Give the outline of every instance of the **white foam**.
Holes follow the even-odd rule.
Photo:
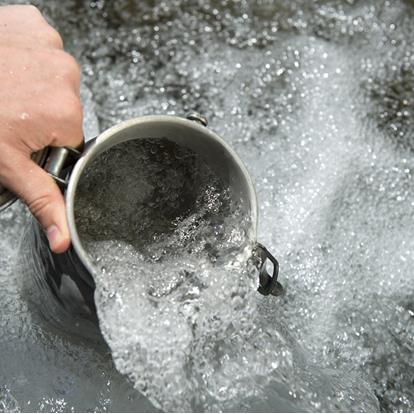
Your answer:
[[[413,411],[414,401],[412,382],[413,312],[411,273],[413,265],[412,122],[413,98],[412,4],[406,1],[326,2],[197,2],[190,8],[180,0],[156,4],[131,1],[95,2],[75,12],[71,1],[61,4],[46,2],[42,5],[65,32],[65,41],[82,61],[85,82],[92,88],[102,129],[133,116],[155,113],[183,114],[188,110],[198,110],[208,117],[211,127],[235,147],[253,175],[258,192],[260,209],[259,238],[278,258],[281,265],[281,282],[288,288],[284,298],[259,298],[255,306],[261,319],[260,344],[242,352],[238,346],[225,353],[231,362],[222,359],[220,366],[227,374],[203,383],[206,389],[218,391],[217,384],[225,384],[223,392],[229,399],[244,388],[239,381],[236,389],[228,379],[244,368],[253,372],[247,385],[261,386],[254,373],[266,357],[275,368],[264,373],[275,380],[271,389],[263,389],[240,405],[240,409],[367,410],[403,411]],[[8,386],[14,396],[21,387],[14,381]],[[114,351],[113,356],[118,365],[128,360]],[[124,369],[135,368],[133,357]],[[225,409],[226,404],[209,405],[205,406]],[[229,311],[224,302],[219,312]],[[121,327],[113,326],[114,337]],[[11,252],[7,242],[2,249]],[[13,320],[15,313],[10,311],[8,318]],[[265,348],[275,342],[281,346]],[[110,399],[115,394],[102,393]]]

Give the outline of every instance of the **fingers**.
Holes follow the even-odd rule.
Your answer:
[[[82,122],[83,115],[80,97],[80,69],[75,59],[64,51],[61,37],[47,22],[36,7],[30,6],[0,6],[0,82],[2,86],[0,95],[0,183],[23,199],[46,231],[53,251],[62,253],[70,244],[63,196],[52,178],[29,158],[31,154],[48,146],[64,146],[77,147],[83,143]]]
[[[44,118],[45,123],[49,122],[49,131],[50,137],[48,145],[57,147],[66,146],[77,148],[83,143],[83,114],[82,105],[79,97],[72,92],[68,93],[62,93],[55,99],[60,104],[57,106],[49,106],[48,112]]]
[[[63,42],[61,37],[57,31],[49,25],[40,12],[35,6],[29,5],[8,5],[0,7],[0,13],[2,21],[6,23],[0,25],[0,35],[5,44],[12,45],[27,45],[29,37],[33,47],[49,47],[63,49]]]
[[[10,103],[9,107],[5,107],[3,114],[0,114],[0,130],[3,125],[8,125],[8,131],[3,131],[3,135],[0,133],[0,140],[7,140],[11,145],[16,146],[22,144],[32,152],[38,151],[48,146],[61,147],[65,146],[77,148],[83,144],[83,111],[80,97],[67,87],[66,89],[56,89],[53,94],[53,85],[45,85],[48,91],[40,93],[34,98],[23,100],[23,97],[14,108]],[[1,122],[3,117],[5,122]]]
[[[63,196],[57,185],[51,177],[33,161],[24,154],[11,150],[8,159],[7,165],[0,165],[0,177],[2,184],[12,191],[25,201],[32,213],[37,219],[46,232],[49,242],[51,250],[57,253],[62,253],[70,246],[70,236],[67,223],[65,205]]]
[[[0,25],[0,36],[1,42],[5,45],[16,47],[20,47],[23,49],[28,47],[28,38],[30,38],[30,43],[35,45],[35,47],[40,49],[45,48],[63,49],[63,41],[58,32],[51,27],[43,31],[37,32],[31,34],[27,33],[17,33],[3,32]]]
[[[55,90],[59,90],[62,85],[71,85],[71,89],[75,92],[75,96],[79,96],[80,89],[81,73],[79,64],[73,56],[62,50],[55,49],[51,50],[41,50],[37,51],[39,58],[50,62],[49,70],[54,74],[53,78],[49,75],[49,81],[54,82],[54,86]]]
[[[31,103],[34,112],[38,111],[39,119],[43,118],[43,125],[48,125],[51,134],[50,139],[47,145],[58,146],[66,146],[77,147],[82,144],[83,138],[82,126],[83,120],[83,114],[82,105],[80,97],[80,82],[81,78],[79,65],[75,59],[69,54],[65,52],[57,50],[53,52],[54,77],[48,77],[44,96],[41,107],[38,95],[36,100],[32,100]],[[39,131],[46,128],[39,125]],[[44,60],[51,60],[49,56]]]

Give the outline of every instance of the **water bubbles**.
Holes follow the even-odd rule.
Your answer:
[[[177,406],[187,409],[209,409],[219,404],[230,407],[234,402],[259,392],[251,383],[248,392],[243,385],[252,374],[249,363],[234,376],[238,357],[255,358],[257,337],[249,331],[257,327],[249,321],[260,317],[254,313],[256,296],[254,268],[246,268],[249,246],[246,230],[249,219],[241,215],[216,176],[188,150],[179,147],[166,140],[143,139],[122,144],[98,157],[85,173],[80,183],[76,214],[81,239],[92,257],[98,254],[113,276],[108,278],[105,272],[96,275],[96,300],[101,328],[111,348],[116,365],[120,371],[129,375],[136,385],[156,404],[164,409],[172,409]],[[172,212],[164,207],[173,190],[181,198],[176,218],[169,215],[163,219],[161,215]],[[103,170],[112,172],[103,182],[108,192],[96,185],[94,174]],[[99,208],[109,213],[99,221],[84,220],[86,215]],[[257,365],[255,374],[266,384],[266,354],[263,364]],[[134,195],[129,202],[112,195],[114,187],[122,188],[120,192]],[[186,186],[186,180],[199,180],[189,185],[195,199],[186,200],[183,190]],[[146,212],[139,205],[148,203],[146,199],[156,198],[150,210]],[[134,231],[135,222],[147,223],[147,231]],[[158,180],[163,186],[141,198],[147,187],[158,186]],[[141,177],[140,185],[134,180],[129,184],[125,177]],[[267,349],[278,348],[280,338],[276,338]],[[90,226],[98,227],[102,232],[88,231]],[[117,302],[107,301],[113,297],[115,291]],[[142,154],[151,154],[144,157],[148,161],[143,164]],[[93,209],[81,208],[92,203]],[[159,363],[163,363],[163,371],[159,370]],[[219,227],[209,224],[218,221]],[[225,273],[231,268],[231,277]],[[174,384],[174,393],[169,392]],[[116,227],[112,225],[116,217]]]
[[[236,321],[239,331],[228,325],[224,333],[215,325],[215,336],[196,343],[192,354],[204,353],[207,358],[189,362],[181,373],[183,379],[198,371],[197,385],[214,390],[216,399],[197,391],[200,406],[223,411],[226,407],[221,398],[235,398],[231,409],[236,410],[235,392],[249,391],[263,373],[274,379],[273,385],[239,405],[242,410],[288,409],[305,410],[374,410],[413,411],[414,399],[412,388],[413,313],[411,274],[414,245],[412,241],[412,166],[413,61],[413,7],[411,1],[272,1],[195,1],[191,6],[180,0],[155,2],[134,0],[79,2],[69,1],[59,3],[38,1],[64,35],[66,45],[81,61],[85,81],[94,94],[101,130],[129,117],[163,112],[180,115],[193,109],[209,117],[210,125],[238,151],[253,176],[258,193],[260,212],[259,237],[279,258],[286,296],[279,299],[265,298],[256,303],[248,293],[236,292],[230,301],[222,296],[220,280],[231,281],[234,273],[227,268],[213,278],[212,301],[218,304],[217,315],[231,319],[230,309],[245,309],[245,316]],[[212,223],[210,236],[204,245],[196,244],[191,236],[197,227],[196,220],[189,217],[177,239],[196,255],[199,248],[211,252],[205,265],[186,260],[187,275],[181,275],[164,292],[197,273],[190,286],[182,285],[183,312],[195,325],[202,311],[195,309],[196,287],[203,297],[203,273],[211,264],[218,235],[230,231],[232,243],[245,237],[219,221]],[[19,303],[17,291],[1,299],[8,311],[1,328],[15,339],[21,330],[31,332],[30,324],[13,323],[16,314],[26,321],[25,310],[11,305]],[[189,339],[195,334],[177,320],[159,332]],[[5,241],[0,260],[5,281],[14,251]],[[10,237],[14,216],[2,219],[4,237]],[[231,385],[250,369],[249,383],[236,389]],[[149,363],[148,355],[124,365],[123,370]],[[175,211],[179,210],[180,200],[172,193],[165,202]],[[162,248],[149,253],[151,262],[161,261]],[[125,256],[117,255],[119,260],[131,259],[133,252],[124,244]],[[219,339],[228,337],[234,346],[216,346]],[[177,379],[168,388],[172,395],[182,386]],[[99,221],[104,213],[91,210],[87,214]],[[183,223],[178,219],[170,229],[173,234]],[[152,360],[153,369],[164,365],[162,360]],[[163,239],[155,237],[150,242],[162,247]],[[131,305],[144,293],[131,294]],[[221,208],[212,197],[209,209]],[[204,325],[193,329],[202,338]],[[113,192],[127,203],[129,195]],[[265,318],[254,320],[255,308]],[[215,358],[218,362],[213,368],[205,363]],[[138,388],[147,383],[136,378]],[[255,334],[261,343],[253,347]],[[177,409],[172,400],[167,402],[172,409]],[[134,349],[125,358],[134,358]]]
[[[395,144],[403,149],[408,149],[413,151],[414,145],[411,138],[414,132],[414,123],[411,115],[414,111],[414,83],[413,68],[402,66],[398,68],[394,65],[384,67],[384,73],[374,80],[370,79],[367,89],[375,105],[373,109],[373,115],[378,126],[382,131],[386,131],[388,135],[392,137]]]
[[[0,412],[14,413],[21,412],[21,410],[17,401],[10,392],[11,391],[7,388],[1,385],[0,390]]]

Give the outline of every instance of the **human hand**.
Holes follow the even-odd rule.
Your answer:
[[[82,108],[80,100],[80,71],[75,59],[64,51],[62,40],[57,31],[50,26],[34,6],[1,6],[0,9],[0,164],[0,184],[13,192],[25,201],[31,211],[46,231],[51,249],[59,254],[70,246],[70,239],[63,196],[53,179],[31,159],[31,154],[48,146],[65,146],[78,147],[82,142]]]

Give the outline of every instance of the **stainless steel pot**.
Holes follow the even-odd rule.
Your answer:
[[[256,241],[258,211],[255,191],[251,178],[239,157],[224,140],[207,128],[207,121],[197,113],[191,113],[186,119],[172,116],[145,116],[126,121],[110,128],[86,144],[84,150],[80,151],[70,148],[53,148],[36,155],[36,159],[55,179],[65,193],[67,216],[72,243],[70,249],[62,254],[56,254],[50,251],[46,237],[37,224],[27,233],[24,245],[29,246],[26,256],[26,269],[34,268],[38,279],[37,284],[42,286],[43,291],[48,289],[53,295],[58,306],[62,306],[67,314],[64,318],[73,317],[89,320],[93,325],[97,323],[94,295],[95,285],[93,275],[96,271],[83,246],[76,226],[74,209],[76,193],[79,181],[86,166],[102,152],[113,146],[130,140],[166,137],[177,145],[187,147],[203,158],[230,190],[230,195],[241,202],[243,210],[250,218],[251,226],[248,230],[248,237],[255,246],[253,259],[259,270],[258,292],[264,295],[279,295],[282,291],[282,287],[277,281],[279,267],[277,261],[266,248]],[[0,207],[13,200],[11,194],[4,189],[0,189]],[[268,260],[272,263],[273,267],[271,276],[266,269]],[[55,311],[55,320],[63,317],[60,313]],[[49,308],[46,313],[51,317]]]

